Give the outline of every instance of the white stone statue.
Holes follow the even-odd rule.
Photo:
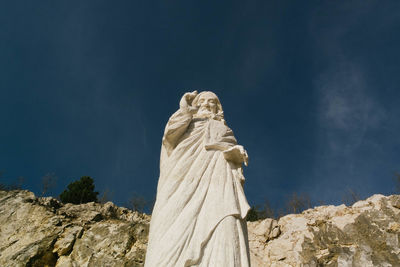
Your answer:
[[[231,129],[226,125],[221,104],[217,96],[211,92],[195,92],[185,93],[180,102],[180,108],[170,118],[166,126],[162,142],[160,165],[160,175],[158,185],[156,201],[152,215],[145,267],[155,267],[212,266],[219,267],[250,266],[248,239],[245,217],[249,209],[243,190],[244,178],[242,172],[242,162],[247,166],[248,158],[247,153],[242,146],[238,145]]]

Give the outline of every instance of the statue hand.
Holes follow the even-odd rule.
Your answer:
[[[244,163],[246,167],[248,164],[248,155],[246,150],[240,145],[236,145],[232,147],[224,151],[223,151],[225,159],[227,160],[235,163],[238,164]]]
[[[198,95],[197,90],[196,90],[192,92],[188,92],[183,95],[180,101],[180,107],[181,109],[185,109],[188,108],[192,113],[195,108],[191,106],[193,99]]]
[[[239,150],[242,157],[243,162],[245,166],[248,166],[248,156],[247,152],[244,148],[244,147],[240,145],[236,145],[236,148],[237,146]]]

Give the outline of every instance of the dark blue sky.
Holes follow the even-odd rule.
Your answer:
[[[238,140],[248,151],[250,158],[249,167],[245,169],[246,182],[245,191],[251,205],[258,204],[267,199],[275,206],[282,206],[283,199],[293,192],[308,193],[314,201],[338,204],[349,187],[365,197],[375,193],[392,194],[394,189],[393,173],[400,170],[400,48],[400,1],[394,1],[195,1],[98,1],[3,1],[0,5],[0,169],[5,171],[1,181],[9,183],[19,176],[25,177],[25,187],[39,194],[41,185],[41,177],[47,173],[54,173],[59,177],[57,186],[50,193],[56,196],[72,181],[84,175],[93,176],[98,191],[110,190],[114,192],[113,201],[121,205],[135,192],[150,199],[155,197],[158,176],[159,153],[163,129],[168,118],[178,107],[179,100],[184,91],[211,90],[217,93],[222,103],[228,125],[232,128]]]

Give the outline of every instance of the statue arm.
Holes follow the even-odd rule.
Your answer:
[[[179,139],[186,131],[192,119],[195,109],[191,105],[193,98],[197,95],[197,91],[192,91],[194,92],[184,94],[180,102],[180,106],[179,110],[174,113],[170,118],[166,125],[162,142],[166,149],[169,155],[175,147]]]
[[[209,130],[206,137],[205,145],[205,149],[208,150],[218,150],[223,151],[228,149],[236,145],[237,143],[236,139],[233,134],[232,130],[228,127],[226,126],[225,122],[217,122],[213,120],[211,122],[210,120]]]
[[[212,142],[205,144],[205,149],[208,150],[219,150],[223,151],[227,150],[231,148],[237,144],[236,140],[232,134],[231,136],[227,136],[222,138],[218,141]]]
[[[248,161],[248,155],[246,150],[242,146],[237,144],[237,141],[233,134],[232,130],[224,124],[220,123],[214,123],[214,124],[210,132],[205,145],[205,150],[218,150],[222,151],[224,156],[227,161],[231,162],[236,165],[241,165],[243,162],[247,167]]]
[[[189,111],[180,109],[174,113],[170,118],[165,128],[163,139],[163,143],[167,150],[169,154],[177,144],[177,142],[179,139],[185,132],[192,119],[192,115]]]

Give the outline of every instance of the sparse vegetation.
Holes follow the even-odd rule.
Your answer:
[[[100,197],[98,198],[98,202],[103,204],[109,201],[111,201],[112,198],[114,194],[114,192],[109,190],[107,187],[102,193]]]
[[[51,189],[55,187],[57,182],[58,178],[54,173],[48,173],[42,177],[42,191],[41,195],[43,196]]]
[[[88,176],[83,176],[78,180],[73,182],[68,185],[68,189],[63,191],[60,195],[60,199],[63,203],[67,203],[80,204],[90,202],[97,202],[97,196],[99,193],[94,191],[95,186],[92,178]]]
[[[259,207],[255,206],[252,206],[248,212],[245,219],[247,220],[245,221],[251,221],[249,222],[260,220],[258,219],[262,219],[260,215],[260,214],[262,211],[257,208]]]
[[[342,200],[342,201],[346,206],[350,206],[361,199],[360,196],[356,190],[349,188],[348,187],[343,195]]]
[[[24,177],[20,176],[15,181],[10,184],[4,183],[5,182],[0,182],[0,190],[5,191],[17,190],[21,190],[24,183]],[[0,178],[2,178],[4,174],[4,171],[0,171]]]
[[[310,196],[304,193],[300,193],[293,192],[289,197],[286,203],[286,213],[300,213],[305,210],[311,208],[311,201]]]
[[[127,203],[127,207],[133,210],[134,211],[143,212],[144,209],[149,205],[149,201],[148,201],[142,196],[135,193],[133,193],[131,197],[128,199]]]
[[[295,193],[295,192],[290,195],[288,195],[285,204],[285,208],[277,210],[275,210],[267,199],[261,209],[258,205],[251,207],[246,218],[247,221],[254,221],[263,219],[268,218],[278,219],[283,216],[293,213],[300,213],[303,211],[312,207],[310,198],[307,194],[303,193]]]

